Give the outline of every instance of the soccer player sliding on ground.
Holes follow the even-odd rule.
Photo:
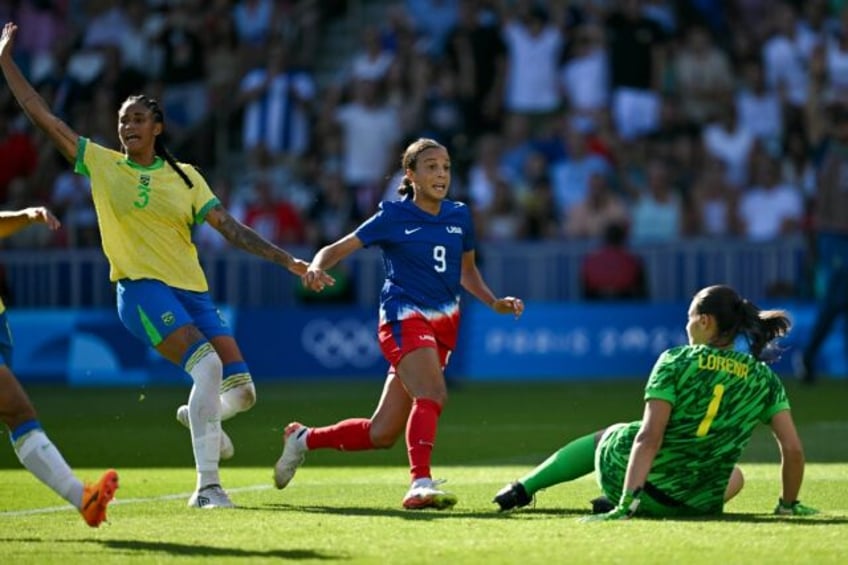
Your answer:
[[[475,262],[475,240],[471,214],[466,205],[446,199],[451,179],[450,159],[446,148],[432,139],[419,139],[407,147],[402,158],[403,180],[399,190],[403,200],[382,203],[379,211],[350,234],[323,248],[316,254],[303,278],[304,285],[318,292],[325,288],[325,272],[354,251],[366,246],[377,245],[382,249],[386,278],[381,294],[378,337],[381,348],[390,365],[378,406],[371,418],[351,418],[326,427],[309,428],[297,422],[290,423],[285,430],[283,452],[275,467],[274,477],[277,488],[286,488],[308,450],[327,448],[354,451],[391,447],[404,430],[411,473],[411,486],[401,502],[406,509],[450,508],[458,501],[456,496],[439,488],[431,476],[431,458],[439,418],[447,397],[444,369],[458,338],[460,286],[498,313],[520,316],[524,309],[523,301],[513,297],[497,298],[484,282]]]
[[[232,444],[221,428],[221,421],[253,407],[256,394],[250,373],[228,325],[210,299],[208,285],[191,238],[191,227],[206,220],[233,246],[273,262],[299,276],[305,273],[307,264],[274,245],[232,217],[221,204],[199,172],[190,165],[177,162],[162,142],[165,123],[163,111],[155,99],[142,95],[128,97],[119,108],[117,131],[123,152],[116,152],[79,135],[52,113],[46,103],[23,76],[11,56],[17,26],[7,22],[0,37],[0,66],[12,93],[32,123],[42,130],[79,174],[89,177],[103,248],[110,265],[110,280],[116,284],[118,314],[125,327],[137,338],[186,371],[194,382],[186,405],[178,408],[177,419],[189,427],[197,474],[196,490],[187,503],[196,509],[234,506],[220,482],[219,459],[232,455]],[[327,275],[321,274],[322,282],[332,281]]]
[[[792,419],[789,402],[780,378],[762,361],[776,357],[774,340],[787,334],[791,322],[782,310],[761,310],[726,285],[704,287],[692,298],[686,328],[689,344],[673,348],[661,354],[650,375],[644,392],[645,406],[642,421],[614,425],[570,442],[525,476],[501,489],[493,499],[502,511],[528,505],[539,490],[586,475],[594,469],[605,498],[593,500],[597,513],[586,521],[627,519],[635,514],[660,517],[719,515],[725,503],[739,493],[745,481],[737,464],[758,423],[769,424],[780,448],[782,487],[775,514],[806,515],[818,513],[798,500],[805,467],[803,448]],[[750,352],[735,351],[734,345],[738,336],[745,337]]]

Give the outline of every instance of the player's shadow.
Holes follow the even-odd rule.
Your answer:
[[[460,508],[440,511],[436,510],[421,510],[417,511],[389,508],[359,507],[352,507],[308,506],[274,503],[248,508],[254,511],[293,512],[302,512],[348,516],[387,517],[393,517],[410,520],[429,520],[458,518],[463,519],[471,518],[482,519],[509,519],[518,518],[522,519],[547,518],[554,516],[567,517],[571,516],[576,517],[589,514],[587,510],[571,509],[532,509],[524,511],[509,512],[487,511],[465,511]]]
[[[765,514],[759,514],[725,513],[719,517],[712,518],[712,520],[730,522],[753,523],[783,523],[804,526],[831,525],[843,525],[848,524],[848,516],[829,515],[825,513],[804,517],[796,516]]]
[[[216,558],[265,558],[295,560],[299,561],[316,560],[324,561],[331,560],[348,560],[349,556],[335,555],[319,552],[309,549],[288,549],[254,550],[238,548],[225,548],[194,544],[185,544],[170,542],[130,540],[68,539],[63,540],[35,538],[12,538],[4,539],[0,538],[0,542],[33,543],[43,543],[48,544],[67,543],[71,544],[88,543],[101,545],[109,549],[126,553],[131,552],[158,553],[170,556],[192,556]]]

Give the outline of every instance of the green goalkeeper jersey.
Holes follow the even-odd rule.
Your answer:
[[[645,400],[660,399],[673,405],[661,448],[657,454],[648,479],[671,498],[695,507],[708,501],[720,500],[732,470],[759,423],[768,423],[775,414],[790,408],[786,393],[778,376],[765,364],[747,353],[698,345],[676,347],[663,353],[654,366],[645,389]]]

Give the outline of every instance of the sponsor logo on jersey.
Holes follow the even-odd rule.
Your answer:
[[[463,231],[461,227],[457,226],[448,226],[446,227],[447,233],[454,234],[463,234]]]
[[[421,227],[416,227],[418,228],[408,229],[404,229],[404,231],[405,235],[410,235],[422,229]]]
[[[162,322],[167,326],[172,326],[175,322],[175,317],[173,313],[169,311],[161,315]]]
[[[435,342],[436,340],[434,336],[425,334],[422,334],[418,336],[420,340],[423,340]]]

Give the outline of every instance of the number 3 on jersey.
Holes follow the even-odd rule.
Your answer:
[[[446,262],[446,248],[441,245],[436,245],[433,249],[433,258],[435,262],[434,269],[436,272],[443,273],[445,272],[447,267]]]
[[[705,416],[700,423],[696,432],[696,437],[702,437],[706,436],[717,413],[725,388],[723,384],[716,384],[713,390],[713,395],[711,401],[708,406]]]

